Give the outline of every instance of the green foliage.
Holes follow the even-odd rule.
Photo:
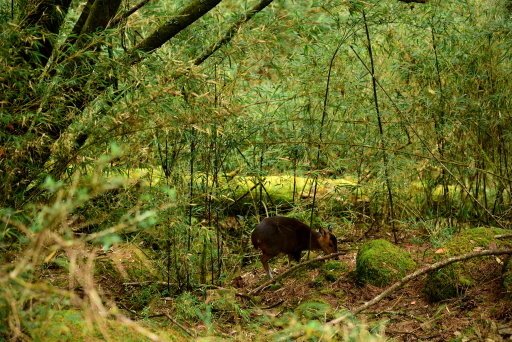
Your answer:
[[[121,23],[80,37],[78,44],[71,34],[85,2],[73,1],[67,15],[62,7],[45,10],[49,24],[65,19],[60,29],[50,33],[24,19],[30,6],[51,2],[21,1],[0,3],[0,71],[0,265],[6,273],[18,267],[15,278],[28,284],[13,293],[23,293],[38,281],[48,284],[51,279],[38,277],[41,271],[69,272],[68,278],[53,279],[55,288],[61,290],[76,280],[77,265],[85,267],[86,254],[100,247],[106,252],[128,241],[148,254],[146,262],[139,258],[131,265],[95,259],[90,270],[95,276],[140,281],[170,279],[172,296],[178,294],[177,317],[213,326],[216,319],[247,321],[247,315],[229,293],[206,304],[188,292],[208,283],[224,286],[244,267],[241,261],[251,248],[249,236],[256,216],[283,212],[309,223],[313,209],[314,227],[334,223],[334,229],[380,227],[394,221],[417,222],[412,228],[428,234],[431,243],[452,255],[476,248],[503,245],[476,229],[446,243],[463,222],[511,221],[510,121],[512,80],[510,4],[506,1],[470,0],[465,2],[429,1],[424,4],[405,4],[401,1],[277,1],[235,30],[235,37],[198,66],[193,61],[221,37],[254,1],[225,0],[161,47],[133,62],[134,48],[190,2],[151,1]],[[381,240],[361,249],[356,270],[364,280],[384,284],[403,275],[415,263]],[[436,275],[451,296],[473,279],[456,266]],[[156,285],[133,289],[127,299],[135,308],[146,308],[163,293]],[[318,322],[299,321],[305,317],[290,317],[290,336],[304,328],[312,339],[320,339],[333,331]],[[313,285],[320,287],[337,280],[347,268],[329,261],[321,266]],[[220,225],[226,213],[239,214],[240,226],[234,235]],[[374,98],[365,24],[369,29],[377,87]],[[55,319],[66,322],[77,315],[70,310]],[[26,300],[13,295],[14,307],[23,308]],[[390,216],[388,183],[396,210]],[[382,117],[382,133],[375,112],[377,103]],[[312,179],[319,181],[314,195]],[[343,219],[344,227],[335,226]]]
[[[10,312],[10,309],[8,305],[7,299],[6,299],[2,290],[0,290],[0,338],[4,339],[8,339],[8,334],[10,330],[8,320]]]
[[[212,309],[211,305],[207,304],[202,300],[193,294],[189,292],[185,292],[178,296],[177,296],[174,302],[174,307],[176,318],[181,321],[194,322],[202,322],[207,326],[211,326],[212,322]]]
[[[376,286],[384,286],[402,278],[416,267],[416,263],[414,262],[409,254],[386,240],[379,239],[370,241],[362,245],[356,257],[356,272],[357,278],[360,283],[369,283]]]
[[[325,302],[319,301],[307,301],[302,303],[294,310],[298,317],[303,319],[312,320],[317,320],[324,321],[329,319],[328,313],[332,310],[329,304]]]
[[[277,340],[293,340],[299,338],[315,341],[319,340],[324,341],[351,341],[355,342],[372,341],[382,341],[386,340],[384,336],[384,326],[380,325],[373,328],[362,322],[355,319],[345,321],[342,329],[335,330],[333,326],[324,323],[325,319],[330,315],[331,309],[329,305],[321,302],[308,301],[294,310],[299,313],[288,313],[273,323],[282,329],[271,336]]]

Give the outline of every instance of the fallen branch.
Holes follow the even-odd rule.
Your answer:
[[[503,239],[512,238],[512,233],[509,233],[505,234],[495,235],[494,238],[499,239]]]
[[[132,282],[128,282],[122,283],[122,285],[127,286],[143,286],[153,284],[161,285],[165,285],[169,284],[165,281],[158,281],[150,280],[150,281]]]
[[[512,254],[512,249],[507,249],[503,250],[483,250],[453,257],[447,259],[424,267],[406,276],[389,287],[373,299],[358,307],[351,312],[348,312],[337,318],[328,322],[328,324],[333,325],[341,322],[351,315],[356,315],[379,302],[388,296],[408,282],[422,275],[444,267],[453,263],[477,257],[495,255]]]
[[[280,300],[275,303],[265,307],[260,308],[266,310],[268,309],[271,309],[280,305],[285,301],[282,299]]]
[[[254,289],[248,292],[247,295],[253,295],[258,293],[266,287],[275,282],[283,278],[294,271],[304,266],[312,263],[318,261],[330,259],[338,256],[346,254],[349,250],[344,250],[338,252],[329,254],[321,257],[314,258],[298,264],[290,268],[286,271],[273,278],[270,279]]]
[[[167,313],[157,313],[159,314],[154,314],[147,317],[148,318],[164,317],[168,318],[171,322],[177,326],[188,335],[192,337],[196,337],[196,335],[191,332],[185,327],[174,319]]]
[[[185,327],[177,321],[170,316],[169,314],[165,313],[164,312],[164,316],[168,318],[171,322],[177,326],[183,331],[187,334],[192,337],[196,337],[196,335],[190,331]]]

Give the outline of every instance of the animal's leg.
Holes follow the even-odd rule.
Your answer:
[[[271,257],[265,254],[262,254],[260,257],[260,259],[263,265],[263,267],[267,274],[270,278],[273,278],[268,262]]]

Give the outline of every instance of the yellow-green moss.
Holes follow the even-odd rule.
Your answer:
[[[26,329],[30,336],[35,341],[103,341],[105,337],[100,331],[96,323],[88,324],[82,312],[72,309],[62,310],[44,309],[35,317],[38,318],[32,321],[27,325]],[[144,341],[148,340],[134,331],[114,320],[105,320],[104,332],[114,341]]]
[[[427,278],[424,288],[424,292],[431,301],[438,301],[450,298],[456,297],[464,292],[473,283],[471,278],[466,278],[461,274],[460,269],[461,268],[453,264],[431,273]]]
[[[444,255],[454,256],[452,255],[458,255],[470,252],[478,247],[487,249],[490,248],[495,248],[511,246],[512,242],[504,240],[495,239],[494,236],[497,235],[509,233],[511,231],[503,229],[488,227],[480,227],[478,228],[467,229],[456,235],[444,245],[444,249],[448,252]]]
[[[382,239],[366,242],[359,251],[356,260],[356,273],[358,282],[363,283],[368,283],[377,286],[384,286],[389,284],[394,281],[398,280],[414,269],[417,265],[412,259],[410,254],[389,242]]]
[[[224,193],[230,193],[231,200],[240,198],[244,196],[237,205],[246,205],[256,201],[259,197],[259,187],[255,186],[260,180],[255,177],[247,177],[237,176],[230,180],[220,183]],[[293,199],[294,179],[293,175],[270,175],[263,177],[263,185],[266,189],[263,193],[265,200],[268,193],[274,204],[290,203]],[[333,194],[340,191],[341,188],[346,188],[349,194],[358,185],[351,179],[347,178],[337,179],[319,178],[318,181],[317,195]],[[303,177],[295,177],[295,189],[296,193],[295,197],[298,198],[302,194],[309,194],[313,184],[311,178]]]
[[[499,267],[492,257],[473,258],[465,262],[452,264],[442,269],[432,272],[428,275],[425,283],[424,292],[430,301],[438,301],[452,298],[464,293],[465,290],[476,283],[482,278],[498,272]],[[436,254],[434,258],[437,261],[453,256],[467,253],[481,248],[485,249],[492,248],[504,248],[512,246],[512,242],[493,238],[496,235],[507,233],[507,230],[496,228],[485,228],[481,227],[466,230],[455,236],[442,247],[443,253]],[[486,273],[481,271],[486,269]]]

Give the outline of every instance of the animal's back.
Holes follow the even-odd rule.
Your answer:
[[[311,230],[308,226],[296,219],[280,216],[274,216],[276,217],[266,218],[261,221],[254,230],[251,236],[252,242],[255,248],[262,250],[263,253],[270,256],[275,256],[280,253],[297,255],[301,251],[307,249]]]

